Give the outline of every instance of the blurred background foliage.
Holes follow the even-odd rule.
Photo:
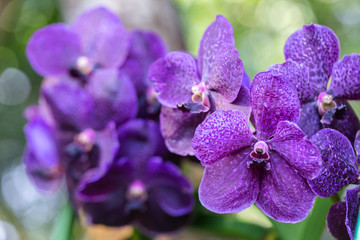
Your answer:
[[[0,205],[0,240],[57,239],[55,235],[50,237],[54,219],[61,225],[61,217],[67,213],[57,214],[66,200],[61,190],[56,194],[43,194],[36,191],[25,175],[21,160],[24,143],[23,127],[25,123],[22,113],[26,106],[37,103],[41,79],[31,68],[24,54],[27,41],[35,30],[50,23],[63,21],[58,0],[0,0],[0,188],[1,192]],[[276,0],[173,0],[180,19],[187,50],[196,56],[201,37],[205,29],[218,13],[225,16],[233,25],[236,45],[247,72],[252,79],[256,73],[266,70],[270,65],[284,61],[283,46],[289,35],[306,24],[315,23],[328,26],[337,34],[341,45],[341,56],[355,52],[360,52],[360,2],[356,0]],[[175,239],[317,239],[331,239],[325,228],[324,217],[331,203],[329,199],[318,199],[315,208],[306,221],[296,225],[272,223],[254,206],[240,214],[215,216],[200,208],[194,221],[192,233],[181,232]],[[184,164],[183,169],[191,176],[194,165]],[[357,103],[352,103],[356,111],[360,116],[360,108]],[[162,236],[158,239],[169,239],[169,236]]]

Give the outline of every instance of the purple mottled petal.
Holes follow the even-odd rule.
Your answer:
[[[86,88],[90,96],[94,99],[95,115],[93,122],[93,128],[100,129],[106,126],[107,122],[113,120],[118,124],[120,124],[135,117],[137,113],[137,97],[135,89],[133,85],[129,79],[125,77],[119,77],[117,69],[98,69],[90,78]]]
[[[62,81],[54,84],[44,85],[42,89],[42,94],[47,103],[51,110],[56,121],[62,129],[76,130],[80,130],[84,129],[89,126],[92,117],[93,105],[93,101],[87,92],[75,83],[67,81]]]
[[[247,166],[247,161],[250,160],[250,149],[246,149],[234,154],[227,156],[210,166],[206,167],[199,189],[199,199],[203,206],[212,211],[218,213],[232,213],[239,212],[251,206],[255,201],[259,193],[259,181],[260,177],[257,169],[249,168]]]
[[[35,71],[42,76],[54,76],[68,73],[68,70],[75,64],[76,60],[81,54],[81,43],[78,35],[67,26],[64,24],[52,24],[36,31],[30,39],[26,48],[26,55]]]
[[[49,125],[40,117],[35,118],[30,120],[29,121],[24,130],[26,135],[27,145],[25,150],[23,159],[26,167],[26,170],[30,178],[39,189],[44,190],[54,190],[60,186],[63,174],[63,169],[60,160],[54,129]]]
[[[355,138],[354,144],[354,148],[356,152],[357,155],[359,155],[360,151],[360,130],[358,131],[357,132]]]
[[[148,71],[150,64],[159,58],[166,56],[167,49],[164,43],[160,37],[156,34],[149,31],[136,30],[131,33],[130,40],[130,44],[129,53],[124,64],[119,71],[125,72],[127,74],[134,84],[138,94],[146,93],[147,88],[150,84],[148,80]]]
[[[321,117],[319,114],[316,102],[311,102],[302,106],[302,107],[300,111],[300,117],[297,123],[297,124],[301,129],[309,138],[315,134],[317,132],[322,129],[322,124],[320,123]]]
[[[250,79],[247,73],[244,71],[243,79],[242,81],[242,85],[248,88],[249,90],[250,88]]]
[[[251,111],[250,92],[248,88],[244,86],[242,86],[240,90],[236,99],[231,103],[230,103],[220,94],[216,92],[211,91],[211,96],[213,99],[215,104],[215,110],[236,110],[244,113],[246,119],[248,120],[250,117]]]
[[[360,122],[356,114],[349,103],[345,101],[336,101],[338,106],[343,105],[347,106],[346,107],[346,111],[338,118],[335,116],[330,125],[328,124],[323,124],[324,129],[325,128],[332,128],[337,130],[346,136],[350,141],[352,144],[355,140],[355,134],[360,128]]]
[[[359,67],[360,63],[360,54],[352,54],[350,55],[345,55],[342,60],[335,63],[332,70],[332,78],[330,86],[328,92],[335,98],[349,100],[360,100],[360,71]]]
[[[317,89],[313,89],[310,83],[309,74],[307,68],[303,64],[299,64],[293,61],[289,60],[281,64],[276,64],[270,67],[269,69],[275,76],[279,76],[283,78],[288,82],[292,83],[296,90],[298,94],[299,99],[302,104],[306,103],[310,101],[314,101],[316,99],[316,95]]]
[[[185,226],[189,223],[191,215],[189,214],[175,217],[168,214],[162,209],[156,199],[157,198],[149,198],[147,202],[147,210],[140,215],[136,218],[135,223],[141,230],[149,235],[155,235],[158,233],[164,233],[176,231]]]
[[[209,166],[221,159],[245,147],[250,147],[252,141],[254,137],[248,125],[248,120],[242,112],[233,110],[225,111],[220,110],[215,112],[205,119],[196,129],[192,144],[195,156],[199,159],[204,166]]]
[[[128,159],[123,158],[108,167],[104,173],[100,176],[97,173],[97,169],[90,170],[85,174],[76,190],[76,197],[84,211],[89,223],[96,224],[103,224],[109,226],[121,226],[129,223],[132,219],[130,212],[126,210],[127,199],[126,198],[126,193],[127,187],[133,179],[133,169]]]
[[[270,155],[271,169],[268,171],[264,171],[263,177],[260,186],[260,192],[256,204],[265,214],[274,219],[281,222],[295,223],[305,219],[312,208],[315,199],[315,195],[311,190],[306,180],[300,175],[279,155],[275,152],[271,152]]]
[[[359,210],[360,204],[360,186],[357,186],[356,188],[349,190],[346,191],[346,215],[345,224],[349,235],[351,240],[355,240],[355,233],[358,217]]]
[[[268,142],[272,144],[271,145],[273,150],[278,152],[287,162],[288,164],[296,169],[301,176],[307,179],[312,179],[318,176],[321,172],[323,168],[322,165],[323,162],[320,154],[316,147],[308,140],[307,141],[306,136],[295,123],[285,121],[278,124],[273,139]]]
[[[349,235],[347,231],[347,229],[345,225],[346,211],[346,203],[342,201],[338,202],[331,206],[327,215],[327,219],[326,221],[328,229],[332,236],[339,240],[350,240]]]
[[[201,79],[207,83],[207,88],[215,91],[221,94],[229,102],[234,101],[237,97],[243,80],[244,70],[242,62],[239,58],[239,53],[233,45],[226,44],[219,47],[218,54],[217,54],[212,67],[210,71],[206,76]]]
[[[160,103],[168,107],[176,108],[177,104],[184,103],[191,101],[192,92],[191,88],[200,82],[198,75],[195,59],[190,55],[186,53],[182,52],[172,52],[165,57],[159,59],[152,64],[149,69],[149,80],[154,83],[155,90],[159,93],[157,97]]]
[[[198,53],[198,67],[200,74],[203,78],[207,78],[207,76],[210,72],[213,66],[219,51],[219,47],[224,44],[229,44],[234,46],[235,42],[233,34],[233,29],[231,25],[227,19],[221,15],[217,15],[216,20],[209,25],[204,34],[201,40]]]
[[[326,90],[327,85],[334,63],[338,60],[340,51],[339,40],[333,31],[329,27],[314,24],[302,26],[302,28],[291,35],[286,42],[284,48],[285,59],[287,60],[291,59],[298,63],[302,63],[309,68],[309,74],[311,86],[311,89],[317,90],[317,93]]]
[[[131,158],[133,162],[137,162],[143,160],[147,161],[149,157],[154,156],[160,156],[166,153],[166,147],[164,143],[164,140],[161,135],[160,126],[155,122],[151,120],[136,119],[127,122],[119,127],[118,132],[118,139],[120,143],[119,156],[122,156]]]
[[[258,132],[258,138],[267,138],[272,135],[279,121],[288,121],[295,122],[299,119],[300,105],[297,93],[293,86],[284,79],[279,76],[275,76],[270,72],[263,72],[256,75],[251,86],[250,93],[251,91],[251,99],[253,114],[255,122],[255,126]]]
[[[192,145],[191,147],[191,142],[194,136],[195,130],[198,125],[208,116],[209,112],[195,113],[184,113],[180,110],[166,107],[162,106],[160,117],[160,125],[162,134],[165,140],[165,143],[170,152],[175,153],[182,156],[190,155],[194,155]]]
[[[184,176],[182,174],[180,170],[177,166],[170,162],[163,162],[160,157],[154,157],[148,160],[147,169],[146,173],[144,177],[144,182],[147,187],[150,197],[156,199],[160,207],[169,215],[175,217],[184,215],[189,213],[192,211],[194,204],[193,188],[189,180]]]
[[[326,198],[335,194],[344,186],[351,183],[357,183],[360,171],[357,167],[355,159],[355,155],[350,142],[346,137],[337,131],[332,129],[324,129],[321,130],[311,138],[311,142],[317,147],[321,154],[324,164],[323,163],[324,168],[321,174],[316,179],[309,180],[309,184],[312,189],[318,196]]]
[[[117,15],[103,7],[99,7],[85,13],[78,17],[72,25],[72,27],[78,34],[81,38],[83,53],[93,61],[103,67],[118,67],[124,62],[126,57],[127,57],[129,44],[129,35],[126,29],[122,24]]]

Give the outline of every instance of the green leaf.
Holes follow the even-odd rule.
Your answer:
[[[51,236],[50,240],[73,240],[73,233],[74,215],[72,205],[68,202],[63,208],[60,212],[58,216],[55,220],[54,225]]]
[[[304,240],[302,239],[311,240],[319,240],[325,228],[326,224],[326,217],[329,209],[333,202],[330,198],[322,199],[324,198],[317,198],[315,202],[314,206],[308,217],[303,221],[295,224],[287,223],[281,223],[274,220],[271,220],[273,224],[275,229],[278,233],[281,240]]]
[[[269,234],[271,230],[253,224],[242,222],[238,220],[234,217],[229,215],[220,215],[206,214],[202,214],[197,216],[192,226],[197,229],[201,229],[221,235],[232,237],[237,237],[243,239],[252,240],[265,239],[265,236]]]

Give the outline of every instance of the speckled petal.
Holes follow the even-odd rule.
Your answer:
[[[298,171],[301,176],[307,179],[312,179],[318,176],[321,172],[323,168],[322,165],[323,162],[320,154],[316,147],[308,140],[307,141],[306,136],[295,123],[285,121],[278,124],[273,139],[268,142],[271,144],[273,150],[278,152],[287,162],[287,163],[293,167]]]
[[[251,99],[253,114],[257,131],[258,131],[257,136],[262,139],[270,137],[274,132],[279,121],[289,121],[296,122],[299,118],[300,108],[300,104],[297,93],[294,87],[284,79],[279,76],[275,76],[270,72],[263,72],[256,75],[251,86],[250,93],[251,91]]]
[[[155,198],[162,209],[164,211],[169,215],[174,217],[178,217],[183,215],[188,214],[192,211],[194,204],[193,188],[189,180],[182,174],[180,170],[177,166],[170,162],[165,162],[159,157],[153,157],[149,159],[147,166],[147,170],[144,177],[143,176],[144,183],[149,192],[150,198]]]
[[[119,156],[129,157],[135,162],[147,161],[149,157],[154,156],[161,156],[166,152],[166,148],[163,137],[161,135],[160,126],[155,122],[151,120],[138,119],[134,119],[125,123],[119,127],[118,132],[118,137],[120,144]]]
[[[291,60],[289,60],[281,64],[276,64],[270,67],[269,69],[275,76],[279,76],[283,78],[288,82],[292,83],[295,88],[296,88],[300,102],[303,104],[312,101],[316,100],[316,95],[317,89],[313,89],[310,83],[309,75],[308,70],[303,64],[299,64]]]
[[[324,129],[325,128],[332,128],[337,130],[346,136],[350,141],[352,144],[355,140],[355,134],[360,128],[360,122],[356,114],[349,103],[345,101],[336,101],[339,107],[341,105],[346,105],[346,110],[344,115],[339,119],[334,118],[329,126],[329,124],[323,124]]]
[[[180,110],[166,107],[162,106],[160,117],[160,125],[162,134],[165,140],[165,143],[170,152],[183,156],[190,155],[194,155],[192,145],[191,147],[191,142],[194,136],[195,130],[198,125],[208,116],[209,112],[203,113],[184,113]]]
[[[285,59],[287,60],[291,59],[298,63],[302,63],[309,68],[309,72],[310,82],[312,85],[311,89],[317,90],[317,93],[326,90],[327,84],[332,71],[333,65],[339,58],[340,49],[339,40],[333,31],[329,27],[313,24],[309,25],[305,25],[290,36],[286,42],[284,48]]]
[[[332,236],[339,240],[350,240],[349,235],[347,231],[347,229],[345,225],[346,211],[346,203],[342,201],[336,203],[330,207],[329,212],[328,212],[326,221],[328,229]]]
[[[356,152],[357,155],[359,155],[360,151],[360,130],[358,131],[357,132],[355,138],[354,144],[354,148]]]
[[[315,134],[317,132],[322,129],[322,124],[320,123],[321,117],[319,114],[316,102],[310,102],[304,105],[303,105],[300,111],[300,117],[297,123],[297,124],[301,129],[308,137],[309,138]]]
[[[138,94],[145,94],[149,85],[148,76],[148,71],[150,64],[159,58],[166,56],[167,49],[164,43],[160,37],[156,34],[149,31],[136,30],[131,33],[130,40],[130,44],[129,53],[123,66],[121,67],[120,71],[128,75],[132,82],[133,82]]]
[[[260,183],[260,189],[258,198],[256,204],[265,214],[279,222],[295,223],[305,219],[312,208],[315,199],[315,195],[311,190],[306,180],[300,175],[279,155],[275,152],[270,153],[271,170],[263,172],[263,177]]]
[[[345,55],[342,60],[335,63],[332,72],[332,78],[330,86],[328,92],[332,94],[334,98],[349,100],[360,100],[360,71],[359,67],[360,63],[360,54],[352,54],[350,55]]]
[[[157,97],[160,103],[168,107],[176,108],[177,104],[186,103],[191,101],[192,92],[191,88],[200,82],[198,75],[195,59],[190,55],[186,53],[182,52],[172,52],[165,57],[159,59],[152,64],[149,69],[149,80],[154,83],[155,90],[159,93]]]
[[[83,50],[83,54],[91,59],[96,64],[98,64],[102,67],[119,67],[124,62],[126,57],[127,57],[129,44],[129,34],[116,14],[103,7],[99,7],[86,12],[77,18],[72,25],[72,29],[77,32],[81,39]]]
[[[130,212],[126,210],[127,199],[126,198],[126,189],[133,179],[134,172],[129,160],[124,158],[123,158],[108,167],[104,173],[100,175],[97,173],[96,169],[87,171],[76,190],[76,199],[84,210],[88,223],[93,224],[103,224],[109,226],[121,226],[129,223],[132,219]]]
[[[231,25],[227,19],[221,15],[217,15],[216,20],[209,25],[204,34],[201,40],[198,52],[198,68],[201,75],[203,79],[206,79],[212,68],[214,64],[219,51],[219,47],[224,44],[229,44],[234,46],[235,40],[233,34],[233,29]]]
[[[43,76],[53,76],[67,74],[71,66],[75,64],[76,60],[81,55],[81,44],[79,36],[66,25],[64,24],[52,24],[38,30],[33,34],[28,43],[26,49],[26,54],[31,65],[37,73]]]
[[[233,45],[226,44],[219,47],[218,53],[215,59],[212,67],[210,71],[211,72],[201,79],[206,82],[207,88],[215,91],[221,94],[229,102],[234,101],[237,97],[243,80],[244,70],[242,62],[239,58],[239,53]]]
[[[355,159],[355,155],[350,142],[346,137],[337,131],[332,129],[324,129],[321,130],[311,138],[311,142],[317,147],[321,154],[324,164],[323,163],[324,168],[321,174],[316,179],[309,180],[309,184],[312,189],[318,196],[326,198],[335,194],[344,186],[351,183],[358,183],[357,179],[360,174],[360,171],[357,167]]]
[[[39,189],[53,191],[59,187],[63,176],[63,168],[61,164],[55,134],[55,130],[39,116],[36,116],[27,123],[24,130],[27,142],[27,145],[25,149],[23,158],[26,170],[30,178]]]
[[[356,188],[349,190],[346,191],[346,215],[345,224],[349,235],[351,240],[355,240],[355,233],[358,217],[359,210],[360,204],[360,186],[357,186]]]
[[[121,124],[135,117],[137,113],[137,98],[136,91],[131,81],[125,77],[119,77],[117,69],[100,69],[93,73],[89,81],[90,82],[86,85],[86,89],[94,101],[94,109],[95,115],[91,126],[96,129],[101,129],[105,127],[108,122],[114,120],[117,124]]]
[[[255,201],[259,193],[259,181],[260,177],[257,169],[249,168],[247,166],[247,162],[249,160],[250,149],[244,149],[236,154],[234,154],[227,156],[210,166],[206,167],[199,189],[199,198],[202,205],[211,211],[218,213],[232,213],[239,212],[251,206]]]
[[[75,83],[67,81],[62,81],[57,83],[47,85],[43,85],[42,94],[47,103],[51,110],[56,121],[60,126],[64,130],[77,130],[79,131],[86,128],[90,126],[90,121],[92,118],[93,105],[93,101],[89,94],[83,89]]]
[[[245,115],[242,112],[233,110],[225,111],[220,110],[215,112],[205,119],[196,129],[192,144],[195,156],[199,159],[204,166],[209,166],[223,158],[245,147],[250,147],[252,141],[255,141],[252,133],[248,125],[248,122]]]
[[[227,100],[220,94],[216,92],[212,91],[209,92],[211,92],[211,96],[214,101],[215,105],[215,111],[218,110],[235,110],[240,111],[244,113],[246,119],[250,118],[251,111],[250,92],[248,88],[243,85],[240,90],[236,99],[231,103],[227,102]]]

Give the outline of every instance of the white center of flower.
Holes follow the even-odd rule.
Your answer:
[[[89,152],[92,149],[95,142],[96,134],[94,130],[92,129],[86,129],[83,131],[75,136],[75,142],[79,144],[83,149],[85,152]]]
[[[147,197],[146,188],[142,181],[138,180],[136,180],[132,182],[127,191],[126,196],[128,200],[139,200],[143,202],[147,200]]]
[[[210,99],[209,101],[207,86],[206,88],[205,82],[200,82],[199,84],[192,86],[191,90],[192,90],[193,95],[192,96],[192,100],[194,103],[201,104],[209,108],[210,108]]]
[[[326,112],[336,107],[337,107],[337,105],[335,101],[334,101],[332,96],[329,94],[325,92],[321,92],[318,96],[317,101],[318,111],[321,116],[325,114],[325,112]]]
[[[86,75],[92,72],[94,66],[92,62],[88,57],[84,56],[79,56],[76,62],[76,69],[83,74]]]

